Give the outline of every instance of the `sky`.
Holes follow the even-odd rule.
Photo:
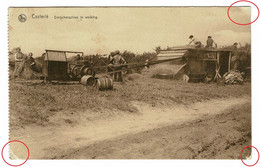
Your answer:
[[[243,26],[237,25],[230,21],[227,15],[227,7],[134,7],[102,8],[9,8],[9,50],[15,47],[21,47],[23,53],[27,54],[31,52],[36,56],[41,56],[45,49],[79,51],[83,51],[85,55],[90,54],[109,54],[111,51],[118,50],[122,51],[127,50],[136,53],[149,52],[154,51],[155,47],[160,46],[163,48],[188,44],[189,40],[189,35],[193,35],[205,45],[207,38],[210,35],[219,46],[223,46],[232,45],[235,41],[243,45],[246,43],[251,43],[251,25]],[[235,21],[241,23],[249,23],[251,19],[251,7],[232,7],[230,10],[230,17]],[[96,16],[98,19],[55,19],[54,16]],[[48,19],[33,19],[31,15],[48,15]],[[23,24],[17,19],[20,14],[26,15],[27,19]]]

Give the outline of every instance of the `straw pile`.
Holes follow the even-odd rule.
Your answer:
[[[38,67],[41,67],[41,64],[39,64],[36,62],[35,66],[32,66],[32,62],[26,57],[21,60],[23,61],[17,62],[19,61],[14,62],[14,67],[9,65],[9,74],[10,78],[30,79],[38,79],[42,76],[40,72],[41,72],[41,69]],[[12,64],[13,66],[13,63],[11,63]],[[32,68],[33,67],[35,68]]]

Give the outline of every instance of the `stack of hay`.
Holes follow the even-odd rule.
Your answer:
[[[36,70],[31,67],[32,63],[29,59],[24,58],[21,62],[15,62],[15,67],[13,72],[13,76],[18,78],[29,79],[38,79],[42,76],[40,72],[39,74],[40,71],[33,71]],[[36,65],[35,63],[35,67],[36,69]]]

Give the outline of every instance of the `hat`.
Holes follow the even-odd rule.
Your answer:
[[[210,36],[208,36],[208,38],[213,38]]]
[[[120,54],[120,52],[121,51],[117,50],[113,53],[116,54]]]
[[[189,38],[193,38],[193,35],[190,35]]]
[[[238,43],[236,42],[232,45],[238,45]]]

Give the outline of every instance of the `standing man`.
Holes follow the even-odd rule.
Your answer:
[[[189,36],[190,41],[188,45],[191,45],[189,44],[194,43],[196,45],[195,48],[201,48],[202,46],[202,45],[201,41],[200,41],[192,35]]]
[[[216,47],[217,49],[217,45],[214,41],[211,36],[208,36],[208,38],[206,42],[207,43],[206,48],[211,49],[213,49],[213,47],[214,49],[213,44],[215,44],[215,49]]]
[[[24,61],[23,61],[25,57],[24,57],[23,53],[22,53],[20,48],[16,48],[13,50],[14,54],[15,62],[15,66],[13,76],[14,78],[19,77],[20,77],[21,72],[22,73],[24,66]]]
[[[238,70],[240,65],[240,58],[238,54],[238,50],[237,47],[238,43],[236,42],[235,42],[232,47],[232,51],[231,62],[231,69]]]
[[[113,65],[115,71],[121,70],[122,68],[122,64],[126,64],[126,63],[125,59],[121,56],[120,52],[118,51],[119,50],[115,51],[113,56],[111,60],[110,59],[110,63]],[[123,80],[122,75],[122,71],[118,71],[120,72],[115,72],[114,75],[114,81],[118,82],[122,82]]]

